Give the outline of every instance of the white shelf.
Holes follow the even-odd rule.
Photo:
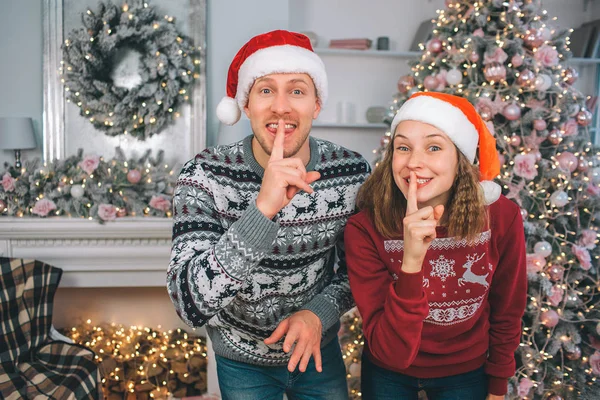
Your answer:
[[[388,128],[388,125],[384,123],[348,123],[326,122],[314,122],[312,126],[315,128],[338,128],[361,129],[384,129]]]
[[[361,50],[349,49],[327,48],[314,48],[314,50],[317,54],[324,55],[341,55],[373,57],[411,58],[416,58],[421,56],[423,52],[417,51],[401,51],[379,50]],[[571,64],[600,64],[600,58],[572,58],[565,62]]]
[[[384,57],[407,58],[419,57],[422,53],[421,52],[403,51],[377,50],[360,50],[348,49],[326,48],[315,48],[314,50],[317,54],[324,55],[348,55],[355,56],[378,57]]]

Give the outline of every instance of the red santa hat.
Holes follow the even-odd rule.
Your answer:
[[[414,120],[432,125],[446,133],[461,152],[473,164],[479,148],[479,163],[480,177],[486,203],[490,204],[497,200],[502,192],[500,186],[492,181],[500,172],[500,164],[496,148],[496,141],[483,120],[469,101],[464,98],[444,93],[434,92],[420,92],[414,94],[404,103],[395,116],[391,125],[391,131],[394,135],[397,127],[403,120]]]
[[[266,75],[280,73],[306,73],[311,77],[315,85],[319,101],[323,106],[327,97],[327,78],[323,62],[313,50],[309,38],[302,34],[281,30],[277,30],[253,37],[238,51],[231,64],[228,72],[226,96],[219,103],[216,110],[217,116],[222,123],[229,125],[233,125],[240,119],[242,109],[247,105],[248,95],[255,80]]]

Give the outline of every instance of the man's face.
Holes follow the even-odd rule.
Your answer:
[[[312,125],[312,120],[317,118],[321,108],[316,94],[316,90],[313,82],[308,74],[289,74],[272,74],[257,79],[254,83],[249,94],[248,103],[244,110],[250,121],[254,135],[264,154],[255,154],[257,160],[270,156],[278,126],[278,121],[283,118],[285,125],[284,158],[295,156],[300,150],[309,148],[308,138]]]

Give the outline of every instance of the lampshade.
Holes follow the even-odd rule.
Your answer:
[[[28,117],[0,117],[0,149],[16,150],[37,148],[36,143],[33,126],[32,119]]]

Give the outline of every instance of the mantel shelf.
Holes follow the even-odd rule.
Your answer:
[[[64,270],[60,287],[164,287],[170,255],[172,219],[167,218],[145,217],[125,217],[101,225],[97,221],[75,218],[24,218],[0,217],[0,256],[40,260]]]

